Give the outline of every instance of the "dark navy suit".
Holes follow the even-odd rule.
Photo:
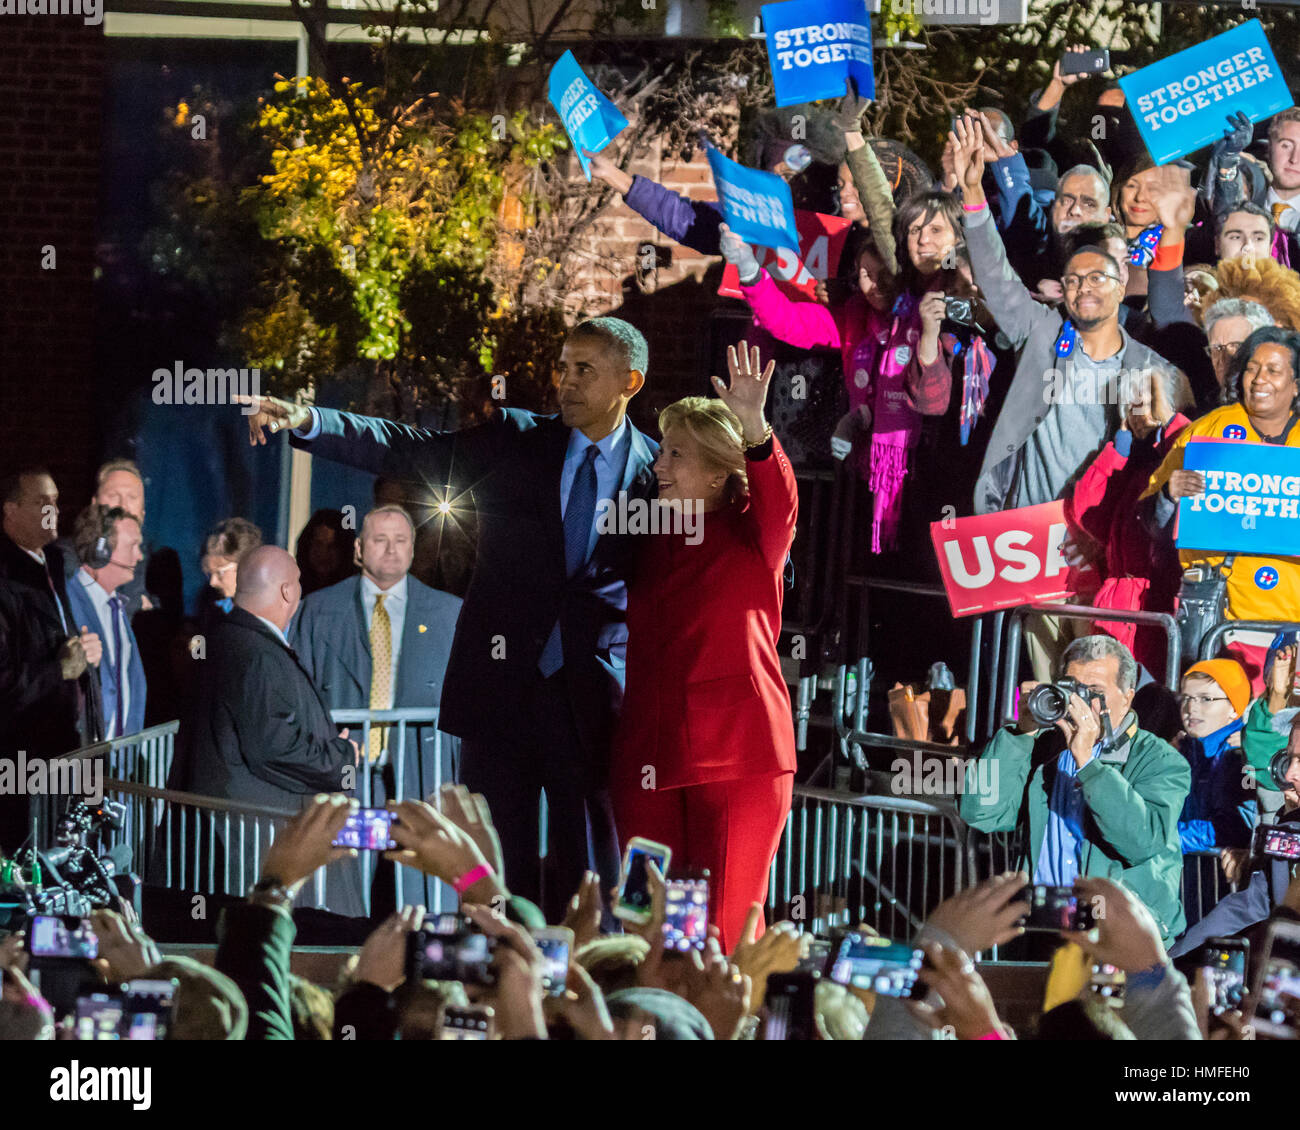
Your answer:
[[[306,596],[290,628],[289,641],[331,710],[368,708],[371,687],[372,659],[362,599],[362,578],[360,574]],[[462,599],[428,587],[409,574],[406,579],[406,601],[397,667],[394,673],[392,705],[396,708],[438,707]],[[433,727],[409,730],[405,755],[400,766],[402,794],[408,798],[423,799],[433,790],[437,744]],[[399,897],[402,903],[432,906],[421,873],[403,867],[404,888]],[[442,740],[442,780],[451,780],[450,749],[455,739]],[[353,726],[351,736],[361,742],[361,729]],[[378,792],[372,799],[379,804],[385,795]]]
[[[511,890],[535,901],[542,895],[537,859],[539,790],[547,790],[550,849],[543,909],[556,922],[588,865],[598,870],[608,886],[616,880],[619,852],[607,791],[609,750],[622,698],[626,644],[626,582],[635,539],[609,534],[600,536],[586,565],[568,578],[559,483],[571,433],[560,418],[505,408],[483,425],[448,434],[327,409],[316,409],[321,431],[312,441],[293,436],[291,442],[323,457],[366,470],[450,490],[478,510],[479,538],[475,572],[460,615],[441,698],[441,729],[462,738],[462,782],[486,795],[502,838]],[[657,445],[633,427],[621,486],[631,500],[654,497]],[[558,618],[565,665],[545,680],[537,669],[543,647]]]
[[[90,631],[98,635],[103,646],[103,656],[98,668],[103,733],[108,734],[116,711],[118,678],[116,659],[109,659],[113,625],[101,623],[94,604],[81,581],[78,570],[67,582],[67,595],[77,626],[87,626]],[[122,735],[135,734],[144,728],[147,687],[139,646],[130,625],[129,612],[124,609],[124,630],[130,653],[125,675],[129,691],[127,710]]]

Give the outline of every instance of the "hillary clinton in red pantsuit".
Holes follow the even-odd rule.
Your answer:
[[[628,586],[626,692],[611,768],[611,786],[619,834],[659,840],[673,848],[670,872],[710,871],[710,919],[720,928],[725,951],[734,949],[750,904],[765,901],[770,866],[790,808],[796,757],[791,705],[777,650],[782,614],[784,565],[795,534],[797,485],[786,454],[763,420],[762,410],[772,367],[760,374],[756,349],[751,358],[732,355],[730,389],[715,378],[719,400],[692,397],[666,408],[659,421],[665,438],[657,469],[661,498],[705,501],[698,527],[649,536]]]

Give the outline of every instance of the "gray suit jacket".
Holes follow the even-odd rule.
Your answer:
[[[975,282],[983,293],[988,309],[1020,355],[1019,364],[990,437],[975,490],[974,508],[977,515],[993,512],[1006,508],[1026,441],[1045,418],[1050,402],[1046,394],[1053,370],[1069,364],[1057,358],[1054,345],[1064,323],[1060,312],[1036,301],[1009,263],[1003,241],[986,209],[977,213],[966,213],[965,234]],[[1138,371],[1151,365],[1168,366],[1167,362],[1120,329],[1123,345],[1120,368]],[[1103,437],[1099,451],[1109,437]]]
[[[368,708],[372,673],[372,660],[358,575],[306,596],[290,628],[289,639],[331,710]],[[407,598],[393,697],[394,708],[438,707],[462,599],[433,589],[408,575]],[[432,792],[437,780],[452,781],[456,740],[442,735],[440,753],[434,727],[408,731],[407,749],[399,767],[396,749],[390,746],[395,778],[405,798],[422,799]],[[360,890],[370,881],[356,870],[359,864],[340,861],[327,872],[327,903],[336,913],[361,915]],[[433,882],[411,868],[400,868],[399,903],[434,905]],[[388,798],[382,782],[374,779],[372,801],[379,806]],[[444,889],[441,905],[450,905],[454,895]],[[361,729],[353,727],[351,737],[361,741]]]
[[[289,640],[331,708],[366,708],[369,703],[372,661],[361,596],[360,574],[306,596],[290,628]],[[408,575],[407,601],[398,667],[394,683],[393,707],[438,707],[462,599],[433,589]]]

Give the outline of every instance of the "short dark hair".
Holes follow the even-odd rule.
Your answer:
[[[237,562],[246,554],[263,543],[262,531],[255,524],[241,517],[233,517],[218,523],[206,538],[203,552],[205,556],[216,556],[228,558]]]
[[[1291,409],[1293,413],[1300,412],[1300,333],[1278,326],[1268,326],[1256,330],[1243,342],[1234,358],[1224,383],[1223,404],[1241,403],[1242,377],[1256,349],[1265,344],[1274,344],[1289,349],[1294,379],[1297,386],[1297,393],[1292,402]]]
[[[120,507],[111,507],[92,503],[79,513],[75,521],[72,538],[77,560],[82,564],[90,564],[96,542],[101,537],[107,538],[111,549],[116,549],[118,523],[125,519],[139,524],[139,518]]]
[[[1263,218],[1268,224],[1271,232],[1275,227],[1275,222],[1270,211],[1252,201],[1242,201],[1242,202],[1224,207],[1215,213],[1214,224],[1216,234],[1220,233],[1223,226],[1232,214],[1244,213]]]
[[[22,483],[25,478],[40,476],[48,476],[52,478],[48,469],[42,465],[28,465],[4,476],[0,481],[0,505],[11,502],[18,502],[22,494]]]
[[[1120,269],[1120,264],[1106,249],[1094,244],[1087,244],[1076,248],[1066,259],[1065,266],[1067,270],[1073,259],[1083,254],[1093,254],[1103,258],[1115,268],[1117,273]]]
[[[1127,235],[1123,226],[1113,221],[1103,223],[1093,223],[1080,225],[1066,235],[1064,242],[1064,249],[1066,262],[1085,247],[1101,247],[1107,240],[1118,239],[1127,244]]]
[[[580,322],[569,334],[570,339],[578,337],[594,337],[605,342],[607,346],[615,350],[621,361],[629,371],[637,371],[645,375],[648,370],[649,351],[647,342],[643,334],[628,322],[615,317],[599,317]]]

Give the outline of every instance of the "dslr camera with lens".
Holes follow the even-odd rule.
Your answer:
[[[1035,687],[1024,700],[1024,708],[1040,728],[1051,726],[1066,716],[1071,695],[1076,694],[1090,704],[1094,701],[1099,702],[1105,716],[1105,698],[1101,693],[1068,676],[1063,676],[1053,683],[1043,683]]]

